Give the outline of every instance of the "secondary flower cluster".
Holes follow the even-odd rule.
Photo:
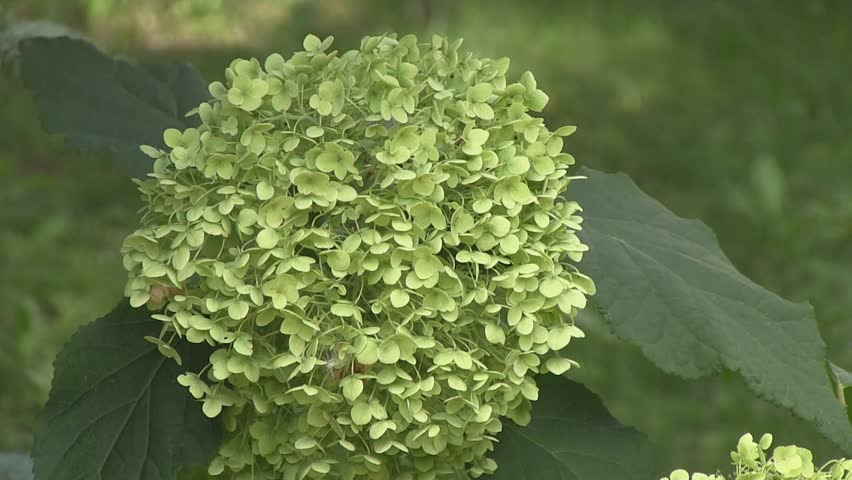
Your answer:
[[[745,434],[739,440],[736,451],[730,453],[735,467],[734,480],[849,480],[852,476],[852,460],[841,459],[830,461],[817,470],[813,462],[813,456],[810,450],[792,445],[775,447],[771,456],[766,455],[774,439],[771,434],[764,434],[757,443],[751,434]],[[694,473],[690,476],[685,470],[677,470],[660,480],[725,480],[725,476]]]
[[[576,363],[557,354],[574,338],[584,336],[572,321],[595,287],[574,265],[587,249],[574,233],[580,229],[580,206],[562,196],[572,178],[566,172],[575,159],[561,150],[573,126],[551,131],[529,112],[539,112],[548,100],[529,72],[507,85],[508,59],[479,59],[437,35],[425,44],[410,36],[365,37],[357,51],[330,52],[331,39],[305,38],[303,50],[286,59],[276,53],[261,61],[237,59],[226,70],[226,81],[209,86],[214,99],[196,109],[203,124],[197,129],[165,131],[167,151],[142,147],[155,160],[152,178],[138,184],[146,203],[139,229],[123,242],[124,262],[130,276],[125,290],[133,306],[147,305],[164,324],[161,337],[152,339],[166,356],[179,357],[171,346],[181,338],[215,347],[206,369],[179,377],[210,417],[222,416],[228,434],[208,472],[252,479],[338,478],[401,479],[469,478],[493,471],[497,465],[486,457],[506,416],[523,425],[538,394],[535,373],[562,373]]]

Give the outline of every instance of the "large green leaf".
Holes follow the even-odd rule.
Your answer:
[[[508,420],[504,420],[504,429],[498,437],[499,442],[493,456],[498,465],[497,472],[489,478],[496,480],[646,480],[654,478],[653,451],[643,435],[613,419],[597,397],[580,384],[555,375],[544,375],[537,378],[540,389],[540,399],[533,403],[531,423],[523,428]]]
[[[713,233],[701,222],[680,218],[643,192],[624,174],[603,174],[586,168],[582,173],[590,178],[572,184],[570,195],[584,207],[584,222],[581,237],[590,247],[581,268],[595,279],[598,289],[595,300],[604,310],[611,327],[618,336],[639,346],[644,354],[663,370],[689,379],[714,374],[725,368],[739,372],[757,394],[813,422],[822,433],[852,454],[852,429],[841,404],[834,397],[825,368],[825,347],[810,306],[787,301],[754,283],[737,271],[721,250]]]
[[[21,47],[21,61],[23,76],[26,83],[34,93],[43,125],[48,132],[63,134],[72,145],[85,150],[110,152],[118,164],[130,175],[143,178],[151,170],[152,160],[139,151],[139,145],[145,144],[163,148],[163,131],[168,128],[187,128],[198,124],[197,116],[185,117],[185,113],[208,99],[206,83],[194,67],[186,64],[140,65],[125,60],[112,58],[85,40],[60,37],[28,39]]]
[[[120,306],[108,315],[80,329],[57,357],[53,385],[48,402],[37,422],[34,455],[36,480],[77,480],[81,479],[118,480],[174,480],[176,472],[182,465],[203,464],[211,459],[218,442],[218,426],[200,413],[200,407],[175,378],[186,369],[195,369],[205,361],[207,351],[197,346],[180,345],[184,368],[160,354],[155,346],[147,342],[143,337],[159,335],[162,323],[151,319],[146,311]]]

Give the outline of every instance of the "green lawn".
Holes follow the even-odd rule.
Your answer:
[[[32,5],[51,2],[19,2],[25,14],[47,13],[85,27],[100,42],[147,59],[181,58],[196,62],[210,79],[216,78],[233,55],[295,50],[306,32],[336,35],[338,48],[350,48],[361,34],[386,31],[440,32],[465,38],[465,45],[485,55],[510,56],[516,74],[530,68],[552,100],[545,113],[550,124],[576,124],[580,128],[566,147],[582,163],[610,171],[623,170],[677,213],[701,218],[715,229],[726,252],[743,272],[786,298],[812,301],[833,360],[852,368],[852,329],[847,312],[852,310],[852,193],[852,89],[847,88],[852,65],[847,62],[852,33],[845,23],[852,5],[839,1],[717,2],[633,1],[437,2],[426,12],[417,3],[381,0],[346,2],[328,0],[291,6],[278,22],[237,43],[204,48],[186,39],[164,50],[150,51],[144,32],[117,16],[105,18],[126,30],[110,30],[78,0],[83,16],[54,6],[40,10]],[[0,98],[7,99],[0,115],[0,315],[0,449],[28,448],[33,417],[48,390],[52,358],[76,326],[105,312],[120,299],[124,275],[118,252],[120,241],[133,225],[136,200],[132,184],[111,167],[107,159],[75,155],[41,133],[30,99],[13,78],[0,83]],[[607,399],[620,420],[645,429],[660,446],[663,465],[705,469],[726,465],[727,452],[743,430],[772,430],[779,442],[809,443],[820,456],[837,453],[811,429],[782,410],[754,398],[734,375],[689,383],[663,375],[615,338],[600,334],[575,345],[584,367],[578,374]],[[222,11],[173,13],[191,33],[221,27]],[[265,1],[243,0],[243,12],[261,11]]]

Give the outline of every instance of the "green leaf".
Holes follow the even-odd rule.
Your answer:
[[[175,458],[181,459],[184,466],[180,469],[180,473],[191,473],[201,470],[206,472],[206,468],[215,453],[219,448],[221,435],[219,422],[206,417],[198,404],[188,399],[184,414],[182,437],[179,444],[181,449]],[[196,356],[197,359],[206,358],[206,355]],[[199,369],[204,366],[196,364]]]
[[[662,370],[687,378],[696,378],[717,373],[724,368],[739,372],[758,395],[791,410],[802,418],[813,422],[822,433],[848,452],[852,452],[852,429],[841,404],[835,399],[825,372],[825,348],[810,306],[786,301],[756,284],[737,271],[721,250],[713,233],[701,222],[677,217],[658,202],[645,194],[624,174],[604,174],[584,168],[581,173],[590,178],[572,184],[569,192],[584,208],[584,221],[580,239],[591,248],[580,265],[598,285],[595,300],[606,312],[605,316],[618,336],[640,347],[644,354]]]
[[[142,337],[159,335],[162,323],[151,319],[148,312],[122,304],[106,316],[80,329],[71,339],[56,359],[53,385],[48,402],[38,419],[33,453],[36,479],[73,480],[84,478],[135,480],[172,480],[180,466],[207,464],[218,446],[218,423],[203,417],[199,406],[186,389],[177,383],[176,378],[186,369],[197,372],[206,361],[207,348],[183,344],[177,346],[185,362],[184,369],[160,354],[155,346]]]
[[[186,118],[184,114],[209,98],[206,83],[194,67],[186,64],[141,65],[112,58],[86,41],[64,37],[31,39],[23,44],[21,50],[22,71],[26,84],[34,92],[43,126],[49,133],[62,133],[73,146],[85,150],[110,152],[117,163],[130,175],[141,178],[152,170],[152,160],[140,151],[140,145],[149,145],[164,149],[163,132],[168,128],[186,129],[200,124],[197,116]]]
[[[654,477],[653,450],[643,435],[631,428],[621,425],[610,415],[597,397],[580,384],[555,375],[542,375],[536,378],[540,389],[539,400],[533,403],[531,421],[527,426],[521,427],[507,419],[503,421],[503,430],[498,436],[499,442],[492,457],[499,467],[491,478],[495,480],[646,480]]]
[[[211,99],[208,87],[208,83],[197,69],[190,63],[183,62],[181,63],[146,63],[139,65],[155,77],[170,93],[174,103],[163,103],[163,107],[174,107],[168,110],[164,110],[181,122],[182,128],[197,127],[201,122],[197,114],[187,118],[186,113]],[[165,95],[164,101],[168,100],[168,95]]]
[[[29,456],[19,453],[0,452],[0,480],[30,480],[33,478],[32,469],[32,461]]]

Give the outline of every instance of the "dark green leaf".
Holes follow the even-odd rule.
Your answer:
[[[123,480],[173,480],[178,469],[184,464],[203,464],[210,460],[218,443],[218,426],[200,414],[200,407],[175,378],[186,369],[196,369],[206,358],[206,349],[184,345],[179,347],[184,363],[183,368],[160,354],[154,345],[144,340],[145,335],[159,336],[161,322],[150,319],[148,312],[122,305],[106,316],[80,329],[57,357],[52,390],[48,401],[37,422],[34,455],[36,478],[40,480],[118,479]]]
[[[143,144],[164,148],[163,131],[168,128],[184,129],[198,124],[198,116],[185,117],[185,113],[209,98],[205,81],[192,66],[185,64],[150,65],[141,66],[128,61],[111,57],[84,40],[59,37],[26,40],[21,47],[21,64],[25,82],[34,93],[44,128],[49,132],[63,134],[71,144],[78,148],[96,151],[106,150],[112,154],[116,162],[130,175],[143,178],[151,169],[153,161],[138,149]]]
[[[32,469],[32,462],[29,456],[18,453],[0,453],[0,480],[30,480],[33,478]]]
[[[219,447],[220,433],[220,426],[218,422],[210,420],[202,411],[199,404],[188,396],[184,416],[182,438],[180,445],[181,450],[177,457],[185,464],[189,466],[207,465]],[[199,371],[201,367],[188,370]]]
[[[210,100],[207,83],[195,67],[187,63],[159,63],[155,64],[143,64],[144,68],[167,87],[174,99],[175,104],[168,106],[170,112],[175,112],[178,119],[182,120],[186,127],[194,127],[200,125],[200,120],[197,115],[185,117],[186,112],[198,107],[200,103]],[[159,136],[162,137],[162,130]]]
[[[737,271],[721,250],[713,233],[701,222],[680,218],[643,192],[624,174],[604,174],[585,168],[582,173],[590,178],[571,185],[570,195],[584,207],[583,241],[591,247],[581,268],[596,280],[598,290],[595,300],[604,310],[611,327],[618,336],[639,346],[645,355],[664,371],[690,379],[713,374],[724,368],[739,372],[758,395],[791,410],[803,418],[813,422],[822,433],[847,451],[852,453],[852,430],[841,405],[834,397],[825,370],[825,348],[810,306],[786,301],[756,284]]]
[[[646,480],[654,477],[653,452],[645,437],[633,429],[619,424],[608,412],[597,397],[580,384],[555,375],[544,375],[537,378],[540,389],[540,399],[533,403],[532,419],[529,425],[521,427],[508,420],[504,420],[504,429],[498,437],[499,441],[493,457],[498,465],[497,472],[490,478],[512,480]]]

